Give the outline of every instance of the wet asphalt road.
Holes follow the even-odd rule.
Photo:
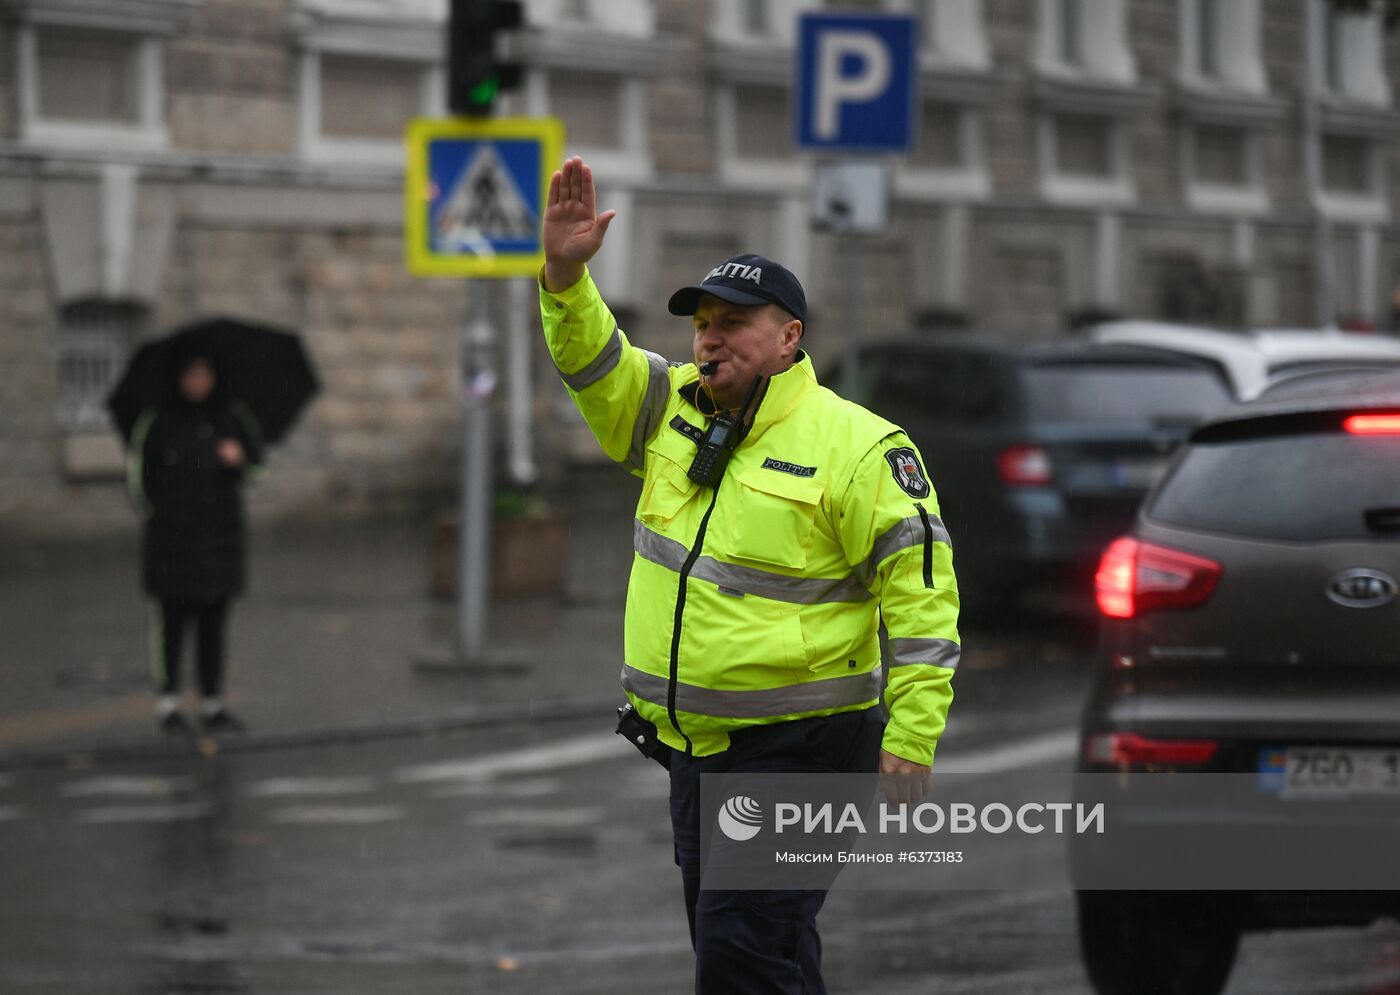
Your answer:
[[[686,992],[692,966],[666,812],[664,772],[634,755],[600,720],[427,738],[206,756],[181,744],[142,762],[0,772],[0,993],[414,992],[565,993]],[[1071,897],[1064,892],[838,892],[822,914],[828,985],[833,993],[1087,993],[1076,949]],[[954,714],[944,752],[973,759],[1030,742],[1021,765],[1068,769],[1074,717],[1085,682],[1080,649],[1040,643],[1029,660],[1025,643],[1009,643],[1004,659],[958,677],[967,708]],[[1400,992],[1400,929],[1385,924],[1368,929],[1281,933],[1246,938],[1230,995],[1378,995]]]

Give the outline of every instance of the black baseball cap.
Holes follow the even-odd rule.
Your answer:
[[[668,309],[674,315],[694,315],[702,294],[708,294],[731,303],[745,305],[775,304],[806,325],[806,298],[800,283],[788,269],[764,257],[754,254],[741,254],[729,258],[712,269],[700,284],[679,289],[669,298]]]

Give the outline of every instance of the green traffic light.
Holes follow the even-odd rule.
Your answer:
[[[490,104],[500,91],[500,81],[498,77],[492,76],[481,81],[472,86],[469,91],[469,97],[474,104]]]

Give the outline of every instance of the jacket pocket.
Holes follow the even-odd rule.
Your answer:
[[[650,528],[659,533],[674,537],[685,518],[680,514],[699,488],[687,475],[687,470],[677,462],[675,457],[664,449],[653,445],[649,450],[643,488],[636,516]]]
[[[723,548],[718,551],[725,557],[795,570],[805,567],[812,542],[815,518],[823,491],[821,484],[811,479],[798,478],[759,468],[747,468],[736,475],[737,488],[725,524]]]

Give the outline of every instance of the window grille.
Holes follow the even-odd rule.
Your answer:
[[[140,326],[143,312],[139,306],[99,301],[85,301],[66,306],[61,313],[58,334],[58,420],[62,428],[69,431],[107,430],[111,427],[105,400],[123,371]]]

